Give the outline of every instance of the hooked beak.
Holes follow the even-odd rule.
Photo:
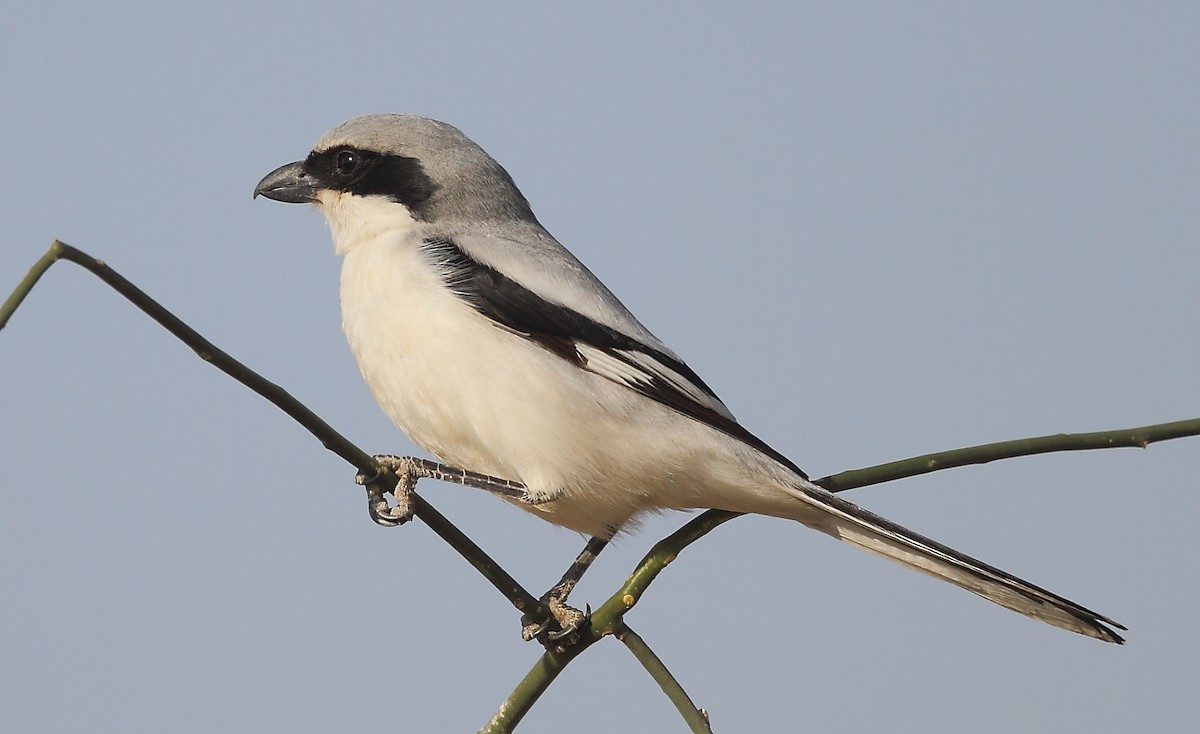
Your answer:
[[[297,161],[280,167],[266,175],[257,185],[254,190],[255,199],[260,194],[269,199],[287,203],[312,203],[316,201],[316,187],[311,177],[304,169],[304,161]]]

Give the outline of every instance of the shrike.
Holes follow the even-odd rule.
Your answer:
[[[508,173],[482,149],[451,125],[413,115],[377,114],[350,119],[321,138],[306,159],[280,167],[263,178],[254,192],[278,201],[315,204],[328,221],[336,251],[342,256],[341,301],[343,328],[367,384],[386,413],[415,442],[443,462],[482,475],[482,486],[509,487],[508,499],[547,520],[593,537],[571,571],[544,599],[567,634],[585,622],[583,616],[563,603],[579,575],[604,544],[643,513],[672,509],[715,508],[787,518],[966,589],[1003,606],[1056,626],[1113,643],[1123,642],[1115,621],[882,518],[813,484],[798,466],[744,428],[702,379],[636,319],[590,271],[542,227]],[[525,636],[544,639],[545,625],[526,624]]]

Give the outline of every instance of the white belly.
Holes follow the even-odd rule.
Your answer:
[[[548,520],[592,535],[610,535],[638,513],[657,509],[718,506],[764,512],[784,497],[762,486],[762,475],[750,470],[739,443],[713,440],[712,429],[567,362],[522,336],[498,326],[446,289],[439,276],[423,259],[413,238],[397,233],[360,242],[344,255],[341,295],[344,331],[366,381],[384,411],[412,440],[445,463],[526,484],[533,494],[559,498],[532,508]]]

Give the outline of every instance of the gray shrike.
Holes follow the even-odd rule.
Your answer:
[[[582,625],[585,617],[563,603],[578,576],[604,544],[643,513],[674,509],[714,508],[786,518],[961,587],[1012,610],[1062,628],[1118,644],[1120,623],[867,511],[813,484],[799,467],[744,428],[702,379],[652,333],[578,260],[541,226],[509,174],[479,146],[448,124],[412,115],[376,114],[348,120],[321,138],[306,159],[277,168],[260,182],[254,192],[277,201],[314,204],[328,222],[337,253],[343,256],[340,287],[343,328],[366,382],[385,412],[413,441],[447,464],[484,475],[482,487],[518,489],[503,496],[547,520],[593,537],[572,570],[544,599],[567,634]],[[544,640],[545,626],[526,622],[525,636]]]

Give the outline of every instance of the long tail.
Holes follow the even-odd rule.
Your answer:
[[[1004,607],[1055,626],[1119,645],[1125,641],[1114,629],[1126,630],[1121,624],[1035,585],[916,533],[845,500],[815,485],[806,482],[795,487],[804,502],[822,511],[818,518],[809,511],[795,518],[807,525],[873,553],[964,588]]]

